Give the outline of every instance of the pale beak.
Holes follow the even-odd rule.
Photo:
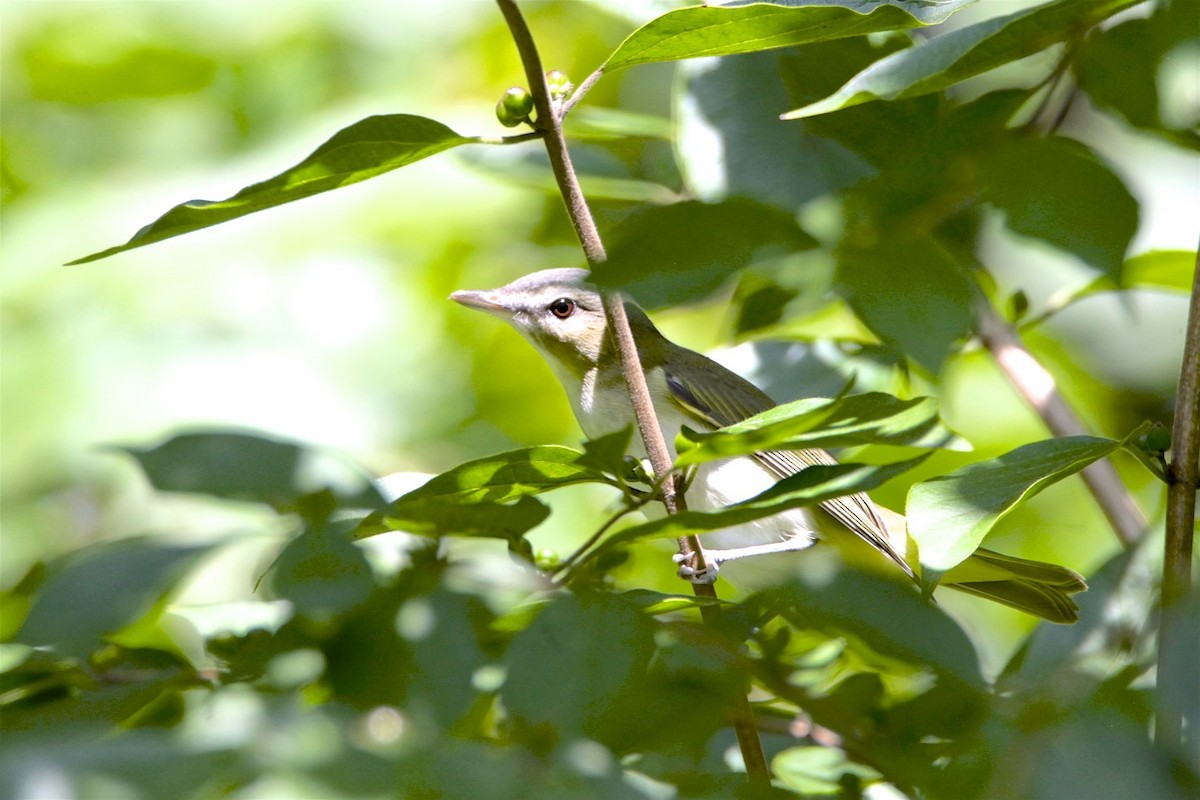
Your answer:
[[[484,291],[460,290],[452,293],[449,299],[469,308],[483,311],[505,319],[510,318],[515,311],[504,303],[502,294],[495,291]]]

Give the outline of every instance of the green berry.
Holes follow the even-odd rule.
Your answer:
[[[538,548],[534,554],[534,563],[537,568],[542,571],[548,571],[553,569],[561,563],[561,559],[557,551],[549,548]]]
[[[1156,427],[1145,434],[1145,443],[1146,449],[1150,452],[1164,452],[1170,449],[1172,439],[1170,431],[1164,427]]]
[[[496,111],[498,120],[507,127],[514,127],[525,121],[533,111],[534,106],[532,97],[527,90],[521,87],[512,87],[506,91],[497,104]]]

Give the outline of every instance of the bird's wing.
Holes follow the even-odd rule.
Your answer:
[[[685,412],[708,426],[719,428],[734,424],[776,405],[768,396],[744,379],[710,360],[703,385],[687,378],[691,370],[672,370],[668,363],[664,371],[671,400]],[[911,577],[914,571],[892,544],[887,527],[874,503],[862,492],[820,502],[818,506],[848,529],[895,562]],[[839,463],[823,449],[757,452],[753,457],[782,479],[811,466]]]

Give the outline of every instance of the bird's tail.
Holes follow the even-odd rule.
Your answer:
[[[948,571],[941,581],[941,585],[1001,603],[1052,622],[1066,624],[1077,622],[1079,609],[1070,595],[1084,590],[1088,587],[1082,576],[1067,568],[1053,564],[1009,556],[981,548],[975,551],[966,561]]]

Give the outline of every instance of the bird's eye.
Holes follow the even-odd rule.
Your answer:
[[[568,298],[559,298],[552,302],[548,307],[549,311],[556,317],[560,319],[565,319],[571,316],[576,310],[576,305],[574,301]]]

